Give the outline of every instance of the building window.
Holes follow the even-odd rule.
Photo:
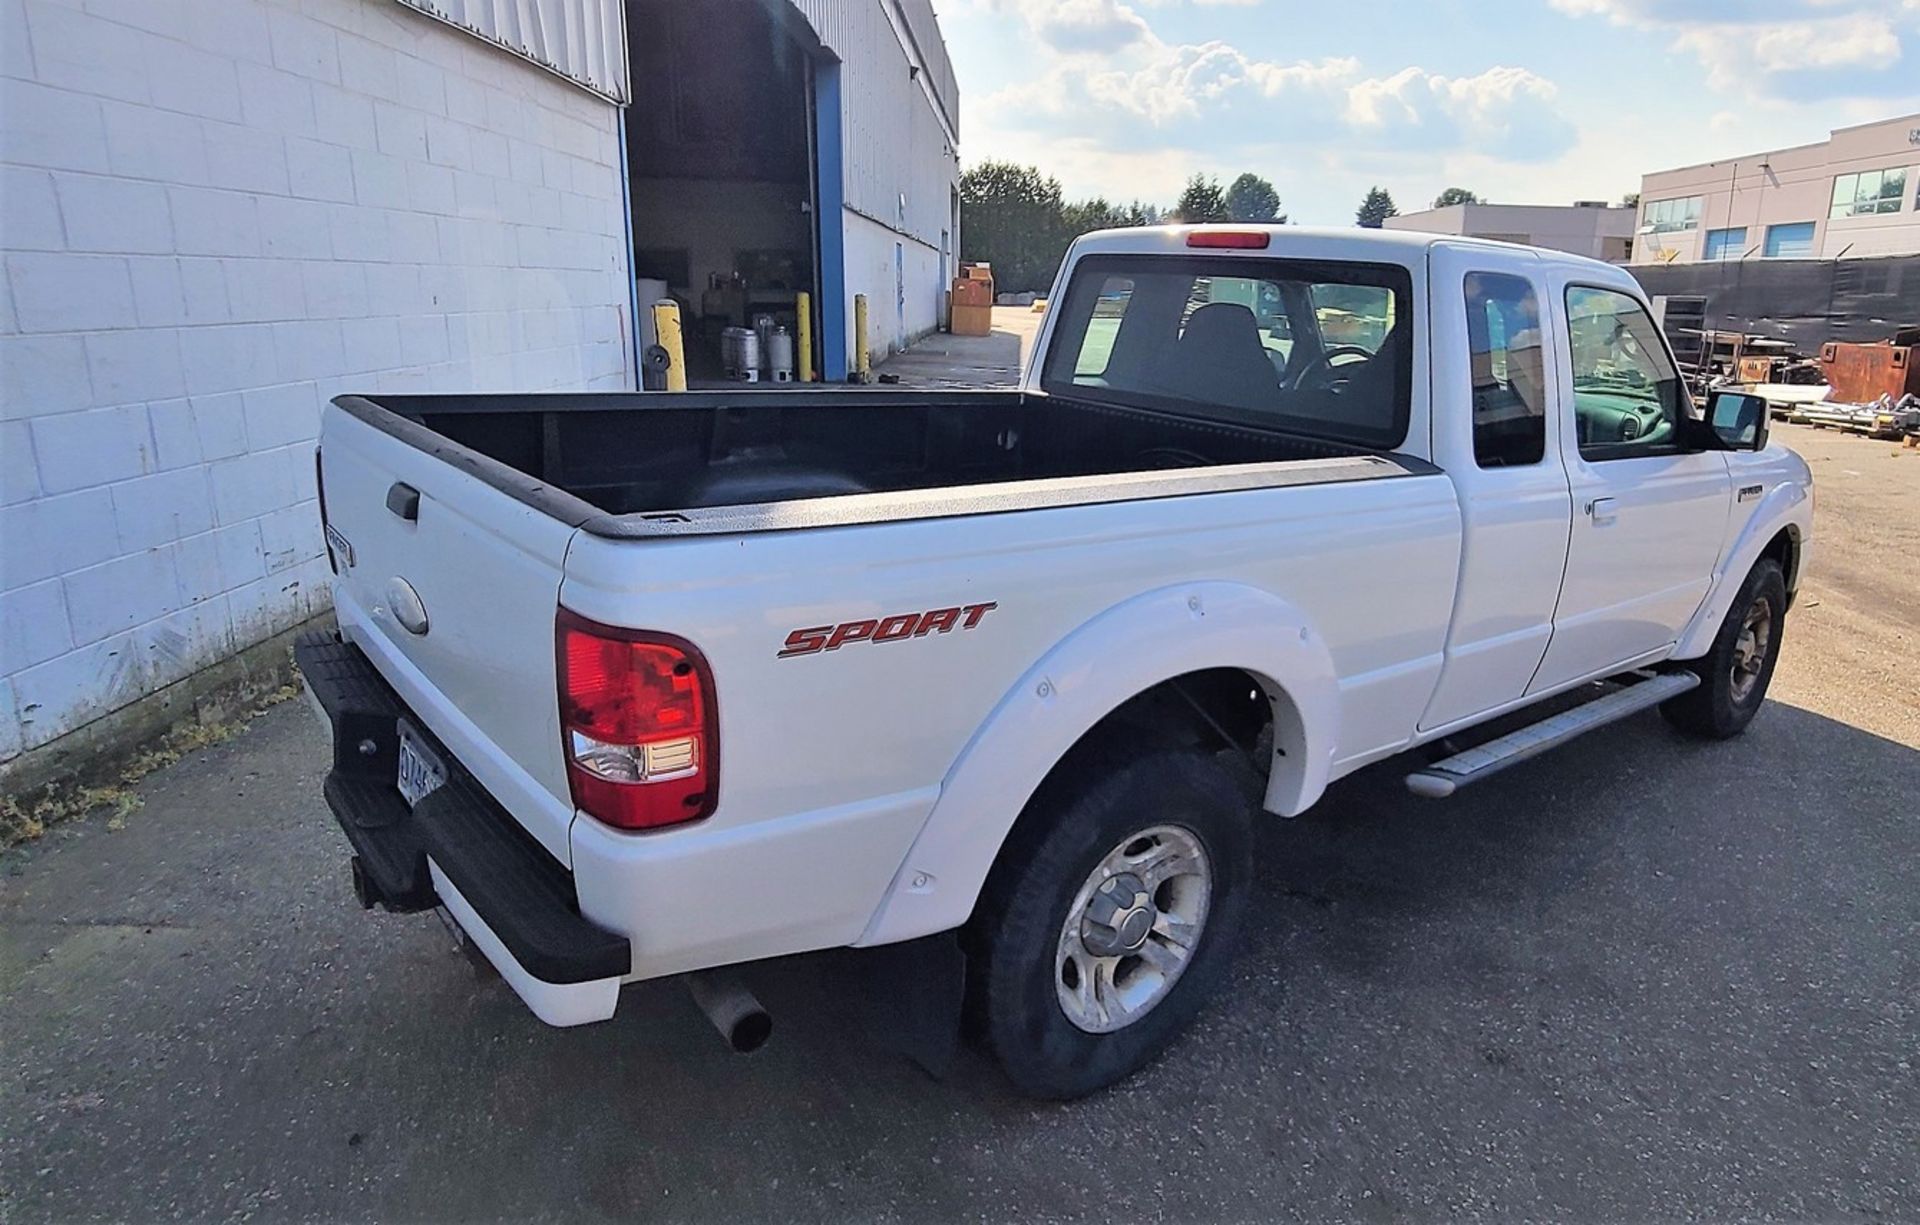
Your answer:
[[[1767,228],[1763,252],[1765,258],[1812,258],[1814,251],[1815,222],[1772,225]]]
[[[1690,230],[1698,227],[1702,206],[1702,197],[1692,197],[1655,201],[1646,205],[1644,224],[1651,227],[1655,233],[1663,233]]]
[[[1907,169],[1902,167],[1840,175],[1835,178],[1830,215],[1834,219],[1901,212],[1906,191]]]
[[[1744,249],[1747,231],[1744,227],[1712,230],[1706,233],[1704,259],[1709,261],[1739,259]]]

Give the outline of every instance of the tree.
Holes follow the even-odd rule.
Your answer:
[[[1160,224],[1163,217],[1163,210],[1153,204],[1144,204],[1136,199],[1127,206],[1124,211],[1126,226],[1151,226]]]
[[[1624,194],[1621,200],[1622,207],[1630,207],[1637,208],[1641,201],[1641,193],[1637,191],[1633,191]]]
[[[1484,202],[1474,191],[1455,186],[1446,188],[1434,199],[1432,207],[1437,209],[1456,205],[1479,204]]]
[[[1271,182],[1249,172],[1240,174],[1226,189],[1224,202],[1228,218],[1233,221],[1271,224],[1285,222],[1286,218],[1279,213],[1280,197]]]
[[[1068,238],[1096,230],[1124,227],[1135,223],[1130,220],[1127,210],[1111,204],[1103,197],[1096,197],[1091,199],[1066,205],[1063,210],[1063,228]]]
[[[1190,178],[1175,207],[1175,213],[1180,221],[1190,224],[1225,221],[1229,218],[1225,197],[1216,178],[1195,174]]]
[[[961,180],[963,256],[969,261],[992,263],[996,289],[1012,292],[1047,290],[1069,238],[1060,183],[1034,167],[989,160],[963,173]]]
[[[1387,219],[1398,215],[1398,210],[1388,192],[1377,185],[1370,188],[1356,214],[1357,224],[1363,228],[1381,229]]]

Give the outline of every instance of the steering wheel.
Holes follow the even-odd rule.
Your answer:
[[[1318,375],[1324,369],[1326,373],[1331,374],[1334,360],[1341,357],[1355,357],[1367,362],[1375,356],[1373,352],[1356,345],[1341,344],[1328,347],[1307,363],[1291,381],[1291,390],[1299,390],[1306,386],[1309,375]],[[1334,381],[1329,379],[1329,385]]]

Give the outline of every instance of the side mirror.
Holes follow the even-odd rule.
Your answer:
[[[1762,450],[1767,445],[1770,415],[1768,402],[1758,396],[1740,392],[1718,391],[1710,395],[1706,411],[1706,423],[1722,448],[1730,450]]]

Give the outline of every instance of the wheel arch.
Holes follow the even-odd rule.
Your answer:
[[[1732,601],[1751,570],[1762,557],[1771,556],[1781,561],[1791,604],[1804,568],[1811,520],[1811,502],[1807,488],[1796,482],[1785,482],[1773,488],[1755,508],[1726,554],[1708,595],[1679,640],[1672,657],[1681,660],[1698,658],[1709,650]]]
[[[891,944],[964,924],[1014,824],[1049,777],[1093,737],[1105,736],[1135,703],[1162,699],[1166,686],[1201,674],[1237,672],[1264,694],[1275,737],[1263,808],[1282,815],[1295,815],[1319,799],[1335,756],[1339,697],[1332,659],[1320,634],[1298,607],[1271,593],[1237,583],[1200,582],[1159,589],[1116,605],[1082,625],[1048,652],[1010,689],[948,770],[932,810],[860,939],[858,945]]]
[[[1759,558],[1772,558],[1781,566],[1788,593],[1788,602],[1790,607],[1797,590],[1804,547],[1799,526],[1790,522],[1779,529],[1761,550]]]

